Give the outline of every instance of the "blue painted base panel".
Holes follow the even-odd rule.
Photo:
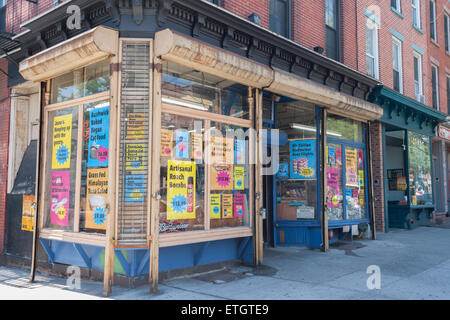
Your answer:
[[[247,263],[253,263],[253,241],[252,237],[246,237],[242,238],[237,238],[191,244],[179,246],[159,248],[159,271],[161,272],[192,267],[229,261],[239,259]],[[104,267],[104,258],[105,252],[103,247],[99,247],[52,240],[40,239],[41,243],[49,258],[50,263],[57,263],[78,266],[96,270],[103,271]],[[149,249],[116,249],[114,268],[116,273],[128,276],[141,276],[149,273]]]

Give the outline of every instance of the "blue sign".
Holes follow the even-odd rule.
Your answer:
[[[280,164],[279,162],[279,168],[277,173],[277,177],[281,179],[288,179],[289,177],[289,163],[285,162],[281,162]]]
[[[290,170],[289,175],[290,179],[312,180],[316,179],[316,140],[290,140]]]
[[[146,175],[125,175],[125,203],[143,203],[146,195]]]
[[[189,132],[182,130],[176,130],[175,133],[175,157],[178,158],[189,159],[190,149],[190,147]]]
[[[88,167],[96,167],[100,166],[104,167],[108,166],[109,152],[109,106],[97,109],[90,110],[89,125],[89,139],[88,162]]]

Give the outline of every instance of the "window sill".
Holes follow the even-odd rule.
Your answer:
[[[439,48],[440,48],[440,45],[436,42],[437,41],[431,38],[430,40],[432,44],[433,44]]]
[[[253,236],[252,228],[248,227],[236,227],[232,228],[224,228],[198,231],[176,232],[178,233],[160,234],[159,237],[159,247],[166,247],[196,243],[210,241],[224,240],[227,239],[243,237],[249,237]]]
[[[424,31],[420,28],[414,25],[411,26],[415,29],[415,30],[423,35],[424,33]]]
[[[40,232],[40,237],[49,240],[55,240],[59,241],[75,243],[104,247],[106,246],[106,236],[101,234],[96,234],[84,233],[82,232],[78,233],[67,231],[56,230],[48,229],[42,229]]]
[[[398,15],[401,19],[405,19],[404,18],[403,14],[395,9],[396,8],[391,7],[391,11]]]

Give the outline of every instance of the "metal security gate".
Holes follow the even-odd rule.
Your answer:
[[[140,40],[122,40],[121,45],[120,117],[119,122],[119,168],[117,202],[118,213],[116,227],[116,247],[148,247],[149,232],[150,194],[151,142],[151,119],[152,115],[150,91],[151,87],[151,68],[152,64],[151,57],[151,42]]]

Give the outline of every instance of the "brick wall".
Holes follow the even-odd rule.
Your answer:
[[[373,182],[377,181],[379,183],[373,183],[373,193],[374,209],[376,232],[385,232],[384,197],[383,156],[382,131],[382,123],[371,123],[370,134],[371,144],[370,148],[372,164],[372,180]]]
[[[436,20],[437,42],[431,41],[430,30],[427,31],[428,48],[428,52],[430,59],[427,63],[430,69],[433,62],[438,67],[439,73],[439,110],[444,113],[448,113],[449,112],[447,104],[447,93],[446,80],[447,76],[450,76],[450,54],[446,53],[445,46],[444,21],[444,12],[450,17],[450,3],[446,0],[436,0]],[[431,70],[430,72],[428,81],[429,83],[429,90],[431,96]],[[430,16],[428,14],[426,21],[428,27],[430,24]],[[427,10],[429,10],[429,1],[427,1]]]

